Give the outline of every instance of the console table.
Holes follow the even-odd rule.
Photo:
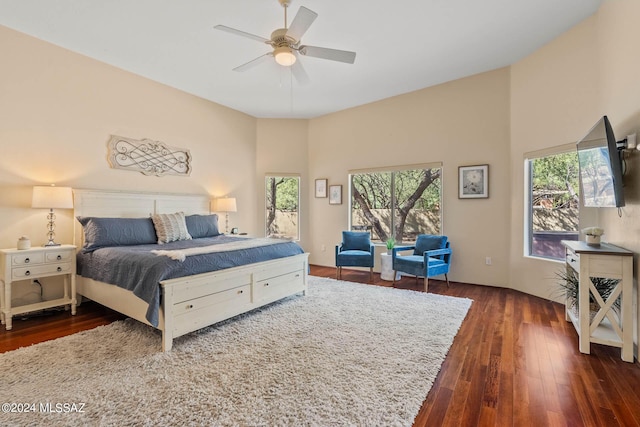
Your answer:
[[[621,359],[627,362],[634,362],[633,347],[633,252],[627,250],[611,244],[601,243],[599,247],[590,246],[581,241],[563,241],[562,242],[566,249],[566,268],[571,269],[577,273],[579,278],[579,307],[577,315],[574,308],[565,305],[565,312],[566,320],[572,322],[579,336],[579,349],[581,353],[590,354],[590,343],[597,343],[621,348]],[[590,279],[593,277],[615,279],[619,280],[607,302],[603,300]],[[599,307],[592,320],[590,316],[590,298],[595,301]],[[620,296],[620,313],[616,313],[613,309],[613,303]]]

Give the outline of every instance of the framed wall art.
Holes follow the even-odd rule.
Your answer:
[[[315,182],[315,197],[318,198],[326,198],[327,196],[327,179],[316,179]]]
[[[342,204],[342,185],[332,185],[330,186],[329,187],[329,204],[333,205],[337,205]]]
[[[463,199],[468,198],[489,198],[489,165],[485,165],[463,166],[459,166],[459,198]]]

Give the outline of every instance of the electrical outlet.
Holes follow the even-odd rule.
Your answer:
[[[486,265],[492,265],[492,261],[491,257],[486,257],[485,262]]]

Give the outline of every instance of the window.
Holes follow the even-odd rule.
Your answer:
[[[418,234],[441,234],[441,178],[442,170],[439,163],[436,167],[429,165],[407,169],[353,172],[350,176],[350,221],[352,230],[371,230],[372,240],[382,242],[392,237],[397,242],[414,241]]]
[[[527,255],[545,258],[562,260],[565,256],[565,251],[560,240],[578,240],[579,214],[579,170],[577,152],[572,151],[538,157],[526,160],[525,168],[528,179],[527,212],[528,220],[525,225],[527,238],[525,251]]]
[[[266,176],[266,237],[272,237],[287,238],[299,240],[299,220],[300,180],[299,176],[272,176]]]

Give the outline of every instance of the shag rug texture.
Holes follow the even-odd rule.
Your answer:
[[[307,296],[296,296],[176,339],[172,352],[162,353],[159,331],[130,319],[0,355],[0,403],[4,404],[0,417],[1,426],[343,426],[410,426],[429,391],[472,301],[468,299],[310,277]]]

